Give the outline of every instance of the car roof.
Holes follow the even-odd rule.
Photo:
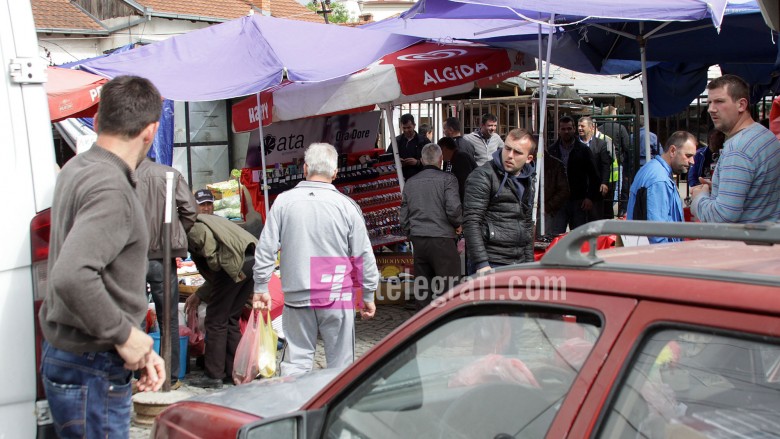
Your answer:
[[[743,242],[732,242],[709,240],[696,240],[677,243],[615,248],[596,253],[608,264],[619,264],[642,265],[660,268],[664,267],[668,268],[686,270],[709,271],[714,273],[727,272],[761,275],[780,276],[780,246],[759,245],[747,244]]]

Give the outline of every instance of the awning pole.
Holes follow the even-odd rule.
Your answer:
[[[391,103],[386,103],[380,106],[385,113],[388,128],[390,132],[390,138],[393,149],[394,161],[396,165],[396,168],[399,181],[400,191],[403,192],[405,182],[404,181],[396,137],[394,129],[393,108]]]
[[[260,149],[262,173],[262,180],[263,184],[265,221],[268,221],[269,205],[268,184],[267,180],[266,161],[265,157],[266,157],[264,145],[263,122],[263,116],[261,102],[261,92],[256,93],[257,101],[257,105],[259,117],[258,124],[258,130],[260,142]],[[251,198],[248,202],[251,203]]]

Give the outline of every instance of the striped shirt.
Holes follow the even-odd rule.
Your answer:
[[[758,123],[753,123],[751,126],[737,133],[726,141],[715,169],[712,181],[712,194],[701,193],[692,201],[692,213],[703,222],[736,223],[755,223],[765,221],[780,221],[780,144],[774,134]]]

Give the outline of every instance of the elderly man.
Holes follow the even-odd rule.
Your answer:
[[[627,216],[627,220],[642,220],[668,222],[683,222],[683,211],[681,199],[675,182],[672,177],[673,174],[685,174],[693,164],[696,151],[697,140],[691,133],[684,131],[677,131],[668,138],[666,149],[639,170],[630,189]],[[681,238],[655,237],[649,237],[650,244],[681,241]]]
[[[745,81],[735,75],[725,75],[708,83],[708,111],[716,128],[726,134],[726,140],[711,181],[699,178],[702,184],[691,189],[692,212],[701,222],[751,223],[780,220],[780,143],[770,131],[752,119],[749,103],[749,88]]]
[[[373,318],[375,312],[374,295],[379,276],[372,248],[360,207],[331,184],[337,173],[338,154],[333,146],[325,143],[314,143],[305,151],[304,172],[306,180],[278,196],[271,209],[256,249],[254,272],[255,286],[253,302],[259,310],[269,309],[271,302],[268,285],[276,264],[277,252],[282,248],[280,264],[282,287],[285,297],[283,328],[288,344],[287,356],[282,363],[280,373],[284,376],[306,373],[312,370],[318,333],[323,337],[327,368],[343,367],[355,361],[354,336],[355,302],[352,293],[362,291],[361,317],[365,319]]]
[[[579,140],[589,148],[591,152],[591,159],[597,175],[600,181],[599,190],[597,195],[597,199],[593,200],[593,208],[589,220],[608,218],[614,216],[608,214],[607,210],[612,208],[612,202],[610,189],[613,158],[610,152],[609,145],[606,140],[596,137],[596,127],[592,118],[588,116],[583,116],[578,121],[578,128]]]
[[[504,143],[496,132],[497,128],[497,117],[489,113],[482,115],[480,129],[463,137],[470,145],[474,153],[474,156],[477,166],[481,166],[486,163],[492,160],[493,153],[501,149],[504,145]]]
[[[419,311],[432,301],[434,297],[454,286],[460,274],[460,259],[456,244],[456,235],[461,230],[462,212],[458,189],[458,181],[454,175],[444,172],[440,169],[443,161],[441,148],[435,144],[427,144],[422,151],[423,170],[408,181],[404,188],[400,212],[400,221],[405,234],[411,239],[414,248],[415,299],[416,309]]]
[[[531,134],[523,129],[514,129],[508,133],[506,141],[502,149],[493,153],[492,160],[475,169],[467,179],[464,203],[464,230],[469,261],[479,273],[499,266],[533,261],[533,226],[532,209],[536,175],[532,160],[536,145]]]

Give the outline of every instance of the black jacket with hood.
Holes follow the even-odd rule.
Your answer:
[[[516,178],[504,171],[500,149],[493,154],[493,159],[474,170],[467,179],[464,201],[464,231],[469,259],[477,269],[490,265],[505,265],[534,261],[533,246],[534,242],[532,206],[534,199],[536,176],[534,163],[527,163]]]

